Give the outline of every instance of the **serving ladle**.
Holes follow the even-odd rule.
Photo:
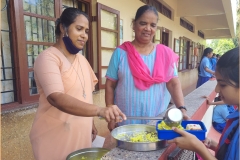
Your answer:
[[[128,121],[133,119],[138,120],[136,119],[141,120],[163,120],[167,126],[172,127],[176,127],[180,125],[182,121],[183,117],[183,115],[181,111],[179,109],[175,108],[171,108],[167,110],[164,117],[156,117],[140,116],[126,116]],[[100,119],[105,119],[102,117],[100,117]]]

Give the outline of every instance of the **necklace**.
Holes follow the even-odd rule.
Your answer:
[[[148,48],[146,53],[146,51],[145,51],[142,53],[139,52],[140,54],[145,55],[147,56],[151,54],[154,49],[155,45],[153,43],[150,50],[150,53]],[[136,47],[137,49],[138,47],[139,46],[133,43],[134,42],[133,40],[132,44],[135,48],[137,51]]]
[[[76,73],[81,84],[83,90],[83,94],[81,95],[85,98],[83,99],[86,99],[85,84],[84,76],[83,73],[81,65],[79,61],[79,60],[78,58],[78,63],[80,66],[81,71],[83,79],[83,84],[82,82],[78,73],[78,72],[72,64],[71,65]],[[66,58],[67,58],[64,52],[60,46],[59,44],[59,46],[60,50]],[[75,57],[76,59],[76,56]]]
[[[85,82],[83,73],[81,65],[79,61],[79,60],[78,58],[78,62],[80,66],[81,71],[83,78],[83,82],[84,84],[82,84],[82,82],[80,78],[78,73],[74,67],[75,66],[72,66],[75,71],[77,74],[78,78],[81,83],[82,88],[83,90],[83,94],[81,95],[85,98],[83,99],[86,99],[85,87]]]

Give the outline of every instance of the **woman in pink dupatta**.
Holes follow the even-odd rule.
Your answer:
[[[158,13],[153,6],[144,5],[138,9],[133,24],[133,29],[135,33],[135,39],[131,42],[125,42],[115,50],[110,61],[110,62],[106,76],[107,79],[106,84],[106,92],[105,97],[107,106],[117,105],[127,116],[157,116],[166,110],[170,100],[170,94],[175,104],[182,112],[184,116],[184,119],[189,119],[186,113],[181,86],[177,74],[177,70],[176,68],[178,60],[178,56],[169,48],[160,44],[157,45],[152,42],[154,36],[157,28],[158,18]],[[121,125],[139,123],[147,123],[147,121],[135,120],[128,120],[118,124]],[[108,124],[109,131],[113,129],[117,126],[113,121]]]
[[[32,127],[30,134],[30,138],[33,150],[34,156],[36,160],[65,160],[70,153],[83,148],[87,148],[91,147],[92,137],[96,136],[97,132],[94,126],[93,120],[93,116],[99,116],[103,117],[108,121],[113,120],[116,122],[122,121],[119,116],[126,118],[117,106],[107,107],[101,107],[93,105],[92,92],[96,83],[98,82],[96,77],[92,69],[86,59],[81,54],[77,54],[84,46],[88,38],[89,22],[86,14],[75,8],[68,8],[63,11],[56,28],[56,35],[58,36],[58,40],[56,44],[40,53],[35,62],[34,67],[35,78],[38,90],[40,96],[39,101],[39,105]]]

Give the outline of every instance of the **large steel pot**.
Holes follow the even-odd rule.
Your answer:
[[[130,135],[137,132],[147,131],[148,132],[156,132],[156,130],[155,126],[142,124],[132,124],[130,125],[125,125],[115,128],[111,133],[111,134],[117,141],[117,147],[128,150],[135,151],[146,151],[157,150],[166,147],[166,140],[160,140],[156,142],[130,142],[122,140],[121,141],[118,137],[119,134],[126,134]]]
[[[106,153],[110,151],[110,150],[103,148],[86,148],[84,149],[78,150],[73,152],[67,156],[66,160],[84,160],[82,159],[89,160],[100,160]]]

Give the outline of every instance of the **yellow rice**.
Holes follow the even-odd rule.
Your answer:
[[[162,122],[158,124],[158,129],[161,130],[170,130],[173,128],[171,127],[170,127],[167,125],[166,124],[164,121],[160,121]],[[183,130],[184,130],[184,129],[180,124],[179,126],[176,127],[180,129]]]
[[[117,135],[116,139],[117,137],[117,139],[126,141],[131,142],[155,142],[159,141],[157,135],[157,133],[155,132],[150,132],[142,131],[140,132],[135,132],[130,135],[125,134],[125,133]]]

